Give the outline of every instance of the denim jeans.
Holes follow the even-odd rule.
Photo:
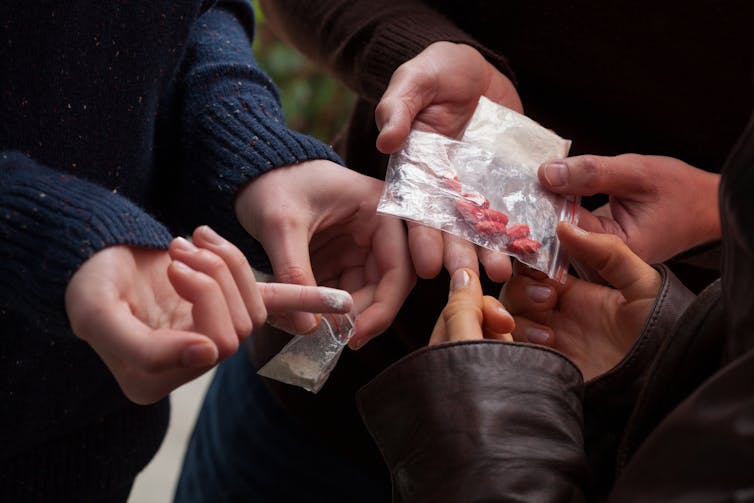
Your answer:
[[[390,487],[386,480],[361,471],[347,459],[335,452],[306,427],[305,418],[294,417],[275,401],[256,372],[245,351],[241,349],[218,368],[206,395],[185,456],[175,498],[178,503],[242,501],[247,502],[390,502]]]

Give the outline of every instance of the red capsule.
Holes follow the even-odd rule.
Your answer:
[[[474,226],[476,231],[480,234],[488,236],[496,236],[505,234],[506,230],[506,226],[505,223],[493,220],[481,220]]]
[[[484,211],[472,202],[464,199],[458,199],[455,203],[456,209],[468,224],[472,226],[476,225],[477,222],[484,219]]]
[[[506,226],[509,220],[507,215],[497,210],[490,208],[483,209],[483,214],[485,219],[501,223]]]
[[[515,253],[522,254],[526,255],[534,253],[541,247],[541,243],[533,239],[529,238],[521,238],[513,241],[508,247],[509,251]]]
[[[506,233],[511,240],[515,240],[528,237],[530,233],[530,230],[527,224],[518,224],[514,225],[507,229]]]

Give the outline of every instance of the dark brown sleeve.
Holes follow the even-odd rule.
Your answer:
[[[581,501],[585,475],[581,404],[582,378],[578,369],[560,354],[545,348],[489,341],[469,341],[426,348],[414,353],[385,370],[359,392],[357,398],[364,422],[378,445],[391,473],[394,502]]]
[[[323,65],[362,97],[373,102],[378,101],[396,68],[434,42],[445,41],[468,44],[476,48],[493,64],[510,77],[510,72],[505,59],[480,44],[444,16],[424,3],[412,0],[375,1],[371,0],[260,0],[266,20],[276,32],[310,58]]]

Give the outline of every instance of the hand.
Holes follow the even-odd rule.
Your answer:
[[[404,228],[400,220],[375,214],[384,183],[357,173],[329,161],[316,160],[274,169],[262,175],[242,189],[236,200],[236,214],[243,227],[262,244],[270,259],[277,281],[306,285],[318,284],[342,289],[352,293],[357,316],[354,335],[349,344],[355,349],[388,328],[416,280],[410,261]],[[317,326],[296,316],[290,318],[290,332],[306,333]]]
[[[697,169],[676,159],[667,157],[627,154],[614,157],[580,156],[544,164],[539,170],[539,178],[544,187],[551,191],[563,194],[589,195],[604,193],[610,196],[608,204],[590,213],[582,209],[578,216],[579,226],[590,231],[617,235],[641,258],[650,263],[659,263],[695,246],[721,238],[718,202],[719,175]]]
[[[511,332],[514,327],[514,320],[498,300],[493,297],[483,295],[478,276],[471,269],[459,269],[453,275],[451,282],[451,292],[448,303],[438,319],[431,336],[429,345],[465,340],[493,339],[512,342]]]
[[[613,288],[589,282],[570,276],[565,285],[548,279],[540,272],[521,267],[505,285],[500,298],[515,318],[516,326],[513,335],[516,341],[546,345],[561,351],[579,367],[586,381],[613,368],[629,350],[639,335],[658,294],[661,282],[660,274],[636,255],[616,236],[586,232],[562,221],[557,228],[559,240],[566,252],[600,274]]]
[[[458,138],[475,111],[479,98],[483,96],[522,113],[521,101],[511,81],[494,67],[475,49],[467,45],[444,42],[436,42],[397,69],[375,111],[376,120],[380,131],[377,141],[377,148],[384,153],[393,153],[401,147],[412,128],[438,133],[453,138]],[[495,281],[505,281],[511,274],[510,260],[506,255],[477,247],[466,241],[412,222],[409,226],[409,241],[412,259],[418,275],[423,278],[435,277],[444,265],[451,274],[463,266],[478,272],[478,261],[482,262],[489,277]]]
[[[69,282],[65,293],[66,310],[74,333],[91,345],[107,366],[128,398],[137,403],[145,404],[157,401],[182,384],[200,375],[235,352],[240,341],[247,337],[254,327],[264,323],[267,313],[290,309],[302,309],[320,312],[333,311],[330,292],[285,285],[255,283],[253,273],[242,253],[205,225],[193,233],[193,244],[186,239],[175,238],[167,251],[118,246],[103,249],[85,261]],[[344,301],[337,312],[347,312],[352,306],[346,292],[340,292]]]

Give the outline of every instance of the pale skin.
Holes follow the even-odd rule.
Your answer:
[[[346,292],[338,292],[344,302],[336,308],[330,300],[332,291],[294,285],[257,283],[245,257],[237,248],[205,225],[195,230],[191,241],[181,238],[174,239],[167,250],[151,250],[126,246],[114,246],[103,249],[85,261],[71,279],[65,293],[66,310],[73,332],[92,346],[111,372],[127,397],[136,403],[147,404],[159,400],[181,385],[199,376],[235,352],[240,342],[250,335],[253,329],[263,324],[268,314],[294,310],[317,312],[349,312],[353,301]]]
[[[238,220],[249,233],[261,242],[270,260],[276,281],[307,286],[322,285],[349,291],[352,295],[357,316],[354,333],[349,345],[355,350],[388,328],[416,281],[409,254],[403,222],[395,218],[377,215],[376,210],[383,187],[382,181],[362,175],[326,160],[316,160],[277,168],[260,176],[241,190],[236,199],[235,209]],[[277,316],[274,323],[293,333],[308,333],[316,327],[317,320],[301,312],[288,316]]]
[[[541,272],[517,266],[517,272],[506,284],[501,296],[505,308],[495,299],[483,296],[478,278],[472,270],[460,269],[452,277],[450,299],[437,322],[429,345],[466,340],[492,339],[506,341],[538,343],[560,351],[578,366],[587,381],[610,370],[623,358],[638,337],[658,294],[661,282],[660,274],[636,255],[616,236],[587,232],[562,221],[558,228],[559,238],[569,252],[600,273],[612,286],[597,285],[570,276],[566,285],[547,279]],[[538,336],[533,340],[529,335],[533,328]]]

